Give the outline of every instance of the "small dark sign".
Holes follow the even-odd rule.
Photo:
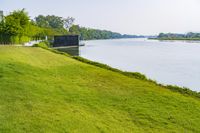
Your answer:
[[[53,47],[58,47],[73,46],[79,46],[79,36],[77,35],[65,35],[63,36],[54,36],[54,40]]]

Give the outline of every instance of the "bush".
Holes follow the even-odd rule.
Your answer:
[[[147,81],[148,80],[145,75],[142,74],[138,72],[123,72],[124,75],[130,76],[136,78],[136,79],[145,80]]]
[[[200,93],[198,93],[189,89],[184,87],[183,88],[176,86],[169,85],[165,86],[165,87],[173,91],[178,92],[184,94],[191,95],[197,97],[199,97],[200,99]]]
[[[19,39],[19,43],[22,44],[30,41],[30,38],[26,36],[21,36]]]
[[[11,36],[10,39],[11,43],[14,44],[20,44],[20,38],[17,36]]]
[[[3,36],[0,35],[1,36],[0,39],[0,43],[5,44],[22,44],[26,42],[29,42],[30,41],[30,37],[26,36],[14,36],[6,35],[8,36],[1,35]]]
[[[46,48],[50,47],[48,46],[48,42],[44,41],[41,42],[37,44],[34,44],[33,47],[37,47]]]

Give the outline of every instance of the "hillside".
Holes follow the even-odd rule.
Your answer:
[[[58,54],[39,48],[30,48],[10,46],[0,46],[0,132],[5,133],[53,133],[57,132],[61,133],[74,132],[94,133],[96,132],[107,133],[114,132],[112,133],[151,132],[200,132],[200,101],[199,99],[177,93],[158,86],[152,83],[128,77],[121,74],[83,63],[66,56]]]

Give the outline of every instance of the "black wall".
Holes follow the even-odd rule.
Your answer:
[[[77,35],[66,35],[64,36],[54,36],[54,42],[53,47],[57,47],[70,46],[79,46],[79,36]]]

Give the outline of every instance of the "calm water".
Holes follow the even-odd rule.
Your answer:
[[[141,39],[121,39],[119,40],[106,40],[90,41],[86,41],[86,46],[80,47],[79,51],[80,56],[95,61],[110,65],[110,66],[126,71],[139,72],[145,74],[147,77],[157,81],[160,83],[166,84],[177,85],[183,87],[187,87],[191,89],[196,91],[200,91],[200,42],[167,41],[162,42],[153,40]]]

